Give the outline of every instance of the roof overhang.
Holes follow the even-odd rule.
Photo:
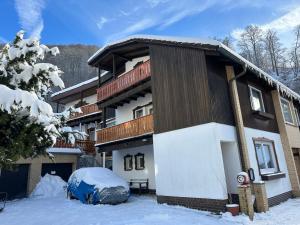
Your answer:
[[[210,50],[215,50],[219,52],[224,56],[243,66],[246,66],[248,70],[252,71],[257,77],[265,80],[268,84],[270,86],[274,87],[280,92],[288,97],[289,97],[300,102],[300,95],[293,91],[289,88],[244,58],[237,53],[218,41],[209,39],[186,38],[178,37],[165,37],[149,35],[135,35],[106,45],[89,58],[88,64],[92,66],[100,66],[107,67],[108,70],[111,70],[110,63],[111,58],[114,53],[124,52],[130,53],[133,58],[135,50],[144,48],[145,49],[149,48],[149,44],[156,44],[173,45],[185,47],[200,48]],[[129,55],[123,54],[123,56],[130,58]]]

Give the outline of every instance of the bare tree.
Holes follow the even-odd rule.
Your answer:
[[[234,46],[232,37],[228,36],[226,36],[223,38],[213,37],[212,39],[216,40],[220,42],[231,49],[234,50]]]
[[[276,32],[272,30],[267,30],[266,34],[265,35],[264,41],[266,49],[266,52],[269,57],[269,60],[271,64],[272,70],[272,71],[276,73],[277,76],[279,76],[279,69],[281,63],[281,67],[285,67],[282,65],[284,62],[284,55],[283,57],[284,52],[284,48],[282,48],[282,44],[279,41],[279,39]]]
[[[241,34],[241,38],[239,41],[238,45],[242,51],[242,55],[246,55],[249,60],[258,66],[261,67],[263,66],[263,44],[262,40],[263,36],[263,31],[258,26],[252,25],[250,25],[245,28],[245,31]]]
[[[292,48],[290,55],[291,66],[293,70],[293,71],[296,78],[299,74],[300,70],[299,56],[300,42],[300,25],[298,25],[295,30],[295,34],[296,38],[295,39],[295,43],[293,47]]]

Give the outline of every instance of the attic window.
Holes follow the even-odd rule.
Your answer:
[[[289,101],[283,98],[281,98],[280,103],[281,101],[281,106],[283,115],[286,123],[290,124],[294,124],[293,121],[291,106]]]
[[[249,86],[250,94],[250,96],[251,106],[254,111],[258,111],[265,112],[265,109],[263,99],[262,93],[259,89],[252,87],[254,86]]]

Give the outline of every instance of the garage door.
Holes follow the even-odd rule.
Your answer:
[[[69,178],[72,173],[72,163],[46,163],[42,164],[42,170],[41,175],[43,176],[47,173],[52,175],[56,175],[61,177],[61,178],[67,182]]]
[[[11,199],[26,197],[27,191],[28,176],[29,166],[28,164],[20,164],[15,167],[12,171],[8,170],[1,170],[0,179],[0,192],[7,192],[8,194],[8,198]]]

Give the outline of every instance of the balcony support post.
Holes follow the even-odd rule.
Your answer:
[[[102,112],[102,128],[106,128],[107,124],[106,126],[106,122],[107,118],[106,119],[107,115],[106,116],[107,112],[107,108],[105,107],[103,107]]]
[[[106,164],[105,166],[106,162],[106,154],[104,151],[102,154],[102,161],[103,159],[102,163],[102,167],[105,168]]]

